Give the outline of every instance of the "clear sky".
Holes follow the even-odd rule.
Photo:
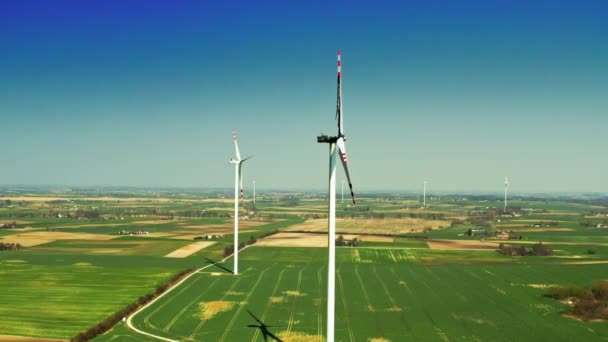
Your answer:
[[[419,189],[426,178],[431,190],[502,191],[504,176],[509,175],[512,191],[607,191],[608,73],[608,1],[389,1],[370,1],[242,1],[0,1],[0,130],[2,134],[0,184],[177,186],[192,187],[231,187],[234,169],[227,163],[233,153],[231,129],[237,129],[243,155],[256,154],[245,166],[246,184],[255,178],[259,188],[327,188],[327,146],[315,143],[318,133],[335,134],[336,49],[342,48],[345,129],[355,189]]]

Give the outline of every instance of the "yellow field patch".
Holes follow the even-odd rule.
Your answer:
[[[131,223],[134,224],[153,225],[169,223],[177,223],[182,221],[180,220],[169,220],[157,219],[155,220],[150,220],[138,221]]]
[[[363,235],[361,235],[357,237],[360,241],[377,242],[394,242],[394,237],[386,236]]]
[[[278,233],[268,237],[258,240],[255,246],[265,246],[274,247],[278,246],[283,247],[327,247],[328,241],[327,235],[323,234],[295,233]]]
[[[281,296],[272,296],[274,297],[270,297],[269,301],[272,303],[282,303],[286,301],[285,297]]]
[[[87,267],[91,267],[92,265],[91,263],[85,262],[77,262],[79,263],[74,263],[73,266]]]
[[[215,224],[211,225],[207,224],[189,224],[179,225],[180,228],[195,229],[205,231],[224,231],[227,229],[234,229],[234,221],[232,220],[228,222],[223,224]],[[239,228],[250,228],[278,221],[279,220],[239,220]]]
[[[307,295],[306,293],[302,293],[297,291],[283,291],[284,294],[288,296],[298,297],[302,297]]]
[[[429,239],[425,240],[431,249],[444,250],[496,250],[499,244],[495,242],[480,241],[474,240],[445,240]]]
[[[101,241],[110,240],[118,237],[119,236],[97,234],[77,233],[58,232],[37,231],[20,234],[10,235],[3,238],[0,241],[7,243],[18,243],[25,247],[29,247],[47,243],[59,240],[84,240]]]
[[[553,215],[570,216],[580,216],[583,214],[571,212],[566,212],[550,211],[552,212],[544,213],[534,213],[534,215]]]
[[[201,319],[208,320],[220,313],[230,311],[234,306],[236,302],[228,301],[213,301],[211,302],[203,302],[199,303],[199,307],[200,311],[197,318]]]
[[[368,234],[399,234],[411,232],[419,232],[428,229],[438,229],[450,227],[451,221],[447,220],[430,220],[418,218],[398,218],[376,219],[338,219],[336,220],[336,229],[338,233],[346,233],[355,234],[359,233]],[[327,231],[327,219],[313,219],[291,227],[285,231],[295,231],[318,232]]]
[[[515,229],[510,230],[515,233],[520,232],[557,232],[568,231],[572,231],[575,229],[569,228],[519,228]]]
[[[278,337],[284,342],[321,342],[326,340],[322,336],[314,335],[298,332],[283,331],[278,334]]]
[[[14,235],[3,238],[0,242],[7,243],[17,243],[23,246],[24,247],[30,247],[47,243],[54,241],[54,240],[41,239],[27,238],[14,238]]]
[[[608,260],[596,260],[594,261],[581,261],[567,262],[563,262],[559,264],[566,265],[583,265],[602,264],[608,264]]]
[[[368,342],[392,342],[389,339],[383,338],[368,338]]]
[[[144,235],[139,235],[137,236],[152,237],[167,237],[176,235],[175,233],[161,232],[155,232]]]
[[[216,242],[206,241],[200,241],[202,242],[197,242],[180,248],[164,256],[166,257],[175,258],[184,258],[189,256],[197,252],[202,249],[214,244]]]

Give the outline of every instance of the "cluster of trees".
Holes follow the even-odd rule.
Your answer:
[[[234,244],[232,244],[224,248],[224,252],[222,256],[227,257],[233,254],[234,252]],[[246,246],[244,242],[239,242],[238,249],[240,250],[244,248]]]
[[[25,226],[19,225],[15,222],[17,221],[12,221],[14,222],[4,223],[5,224],[0,223],[0,229],[11,229],[18,228],[22,228]]]
[[[588,220],[582,223],[581,222],[581,226],[586,227],[597,227],[598,224],[600,224],[603,226],[608,226],[608,219],[605,219],[601,221],[594,221]]]
[[[239,242],[239,247],[238,245],[239,250],[243,249],[245,246],[254,244],[257,242],[257,238],[252,235],[251,235],[248,240],[247,242]],[[234,245],[232,244],[224,248],[224,252],[222,256],[227,257],[233,254],[234,252]],[[258,236],[259,239],[267,237],[278,233],[279,231],[275,229],[275,230],[270,231]]]
[[[501,243],[499,246],[499,250],[502,254],[506,255],[515,256],[549,256],[553,255],[553,249],[539,242],[539,243],[531,245],[509,245]]]
[[[570,286],[564,286],[552,289],[545,295],[548,297],[560,300],[568,300],[574,303],[572,314],[585,320],[600,319],[608,319],[608,281],[604,280],[597,280],[592,282],[591,288],[582,288]]]
[[[296,196],[288,195],[289,196],[285,196],[280,199],[281,205],[287,207],[294,207],[299,205],[300,203],[300,198]]]
[[[343,246],[356,247],[358,246],[360,242],[356,237],[351,240],[345,240],[342,234],[340,234],[336,239],[336,243],[335,241],[336,246]]]
[[[158,286],[154,293],[147,294],[138,298],[138,300],[130,304],[126,307],[108,317],[103,321],[83,332],[71,339],[71,341],[82,342],[89,341],[102,334],[108,331],[116,324],[129,315],[134,312],[140,307],[145,305],[164,292],[183,278],[195,270],[193,267],[177,274],[165,283]]]
[[[21,247],[23,246],[18,243],[4,243],[0,242],[0,251],[5,251],[7,250],[12,251],[17,250],[23,248]]]

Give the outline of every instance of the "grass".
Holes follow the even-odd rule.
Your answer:
[[[0,254],[0,314],[0,330],[3,334],[55,338],[68,338],[98,322],[130,303],[140,295],[151,291],[158,285],[183,268],[179,264],[171,265],[167,263],[159,265],[139,258],[139,267],[129,262],[125,264],[118,258],[71,255],[55,255],[51,258],[46,255],[34,255],[21,252],[5,252]]]

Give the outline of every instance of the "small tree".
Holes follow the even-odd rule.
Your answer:
[[[336,241],[336,245],[343,245],[344,239],[343,235],[341,234],[337,237]]]

